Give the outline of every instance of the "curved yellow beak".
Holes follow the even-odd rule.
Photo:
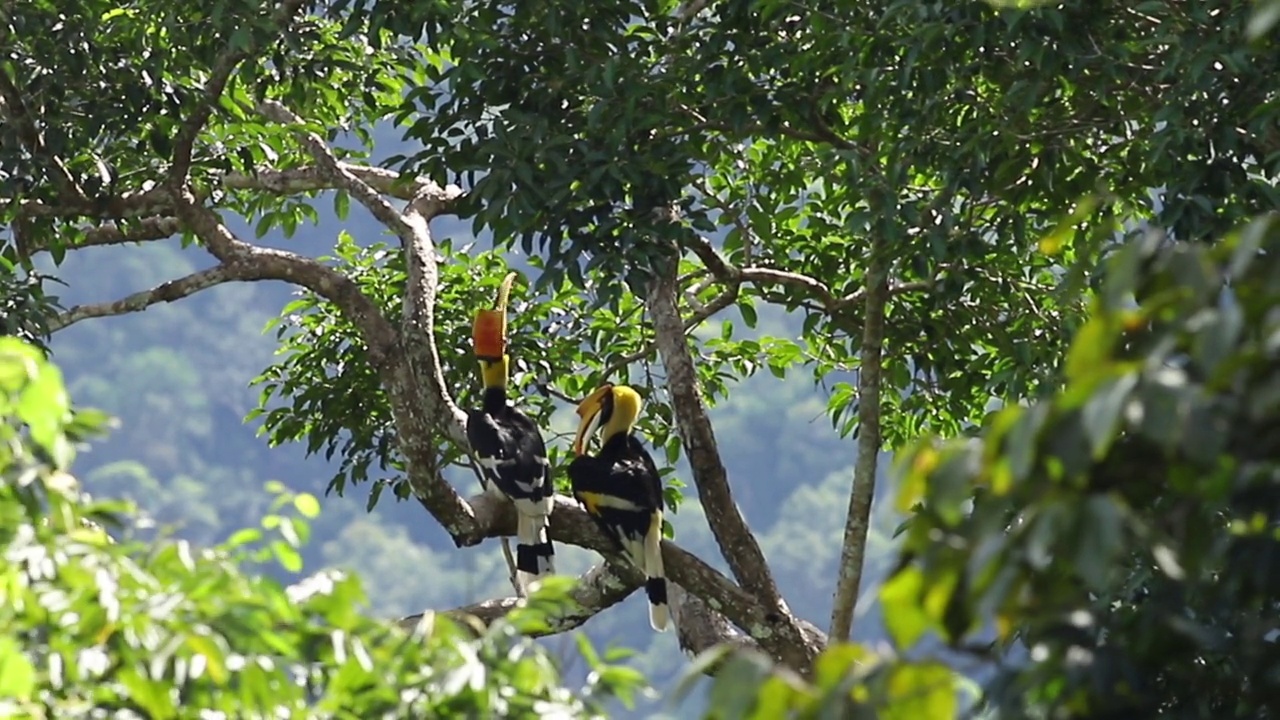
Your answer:
[[[606,400],[611,394],[613,390],[613,384],[605,384],[594,391],[580,403],[575,412],[581,417],[572,448],[575,456],[583,455],[591,438],[599,428],[601,417],[606,405]]]

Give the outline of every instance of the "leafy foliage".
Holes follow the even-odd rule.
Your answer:
[[[19,3],[0,18],[9,47],[0,69],[23,103],[4,97],[6,117],[39,118],[0,137],[0,222],[15,231],[0,250],[6,331],[37,335],[51,302],[33,282],[31,255],[46,247],[55,261],[90,238],[81,223],[107,218],[132,231],[109,197],[160,186],[174,166],[173,151],[228,51],[243,57],[193,148],[192,175],[208,206],[287,237],[319,215],[310,196],[248,189],[246,177],[312,164],[289,134],[251,111],[263,99],[282,99],[345,157],[372,157],[372,127],[390,122],[416,144],[385,164],[467,184],[474,231],[496,236],[492,253],[442,243],[441,348],[450,386],[471,405],[475,374],[464,340],[472,311],[487,306],[517,244],[530,258],[531,289],[514,309],[516,385],[539,422],[553,427],[556,395],[575,399],[614,371],[642,386],[651,401],[643,430],[674,465],[680,454],[654,365],[627,366],[651,338],[635,291],[679,250],[689,312],[727,290],[707,250],[756,273],[733,287],[736,316],[695,332],[702,384],[713,401],[762,367],[781,377],[803,365],[829,392],[832,424],[852,434],[858,399],[847,373],[859,368],[867,261],[882,259],[890,271],[884,437],[893,449],[928,431],[948,437],[975,431],[991,402],[1043,401],[989,416],[979,442],[914,450],[902,498],[924,503],[906,538],[910,552],[884,594],[889,632],[904,648],[934,632],[970,652],[977,637],[1025,644],[1031,660],[1003,673],[990,698],[1000,713],[1267,711],[1261,688],[1275,670],[1273,628],[1272,359],[1274,229],[1260,224],[1219,250],[1197,249],[1258,209],[1278,206],[1277,55],[1264,34],[1280,15],[1277,2],[1135,3],[807,3],[788,0],[727,0],[682,19],[676,2],[334,3],[282,34],[272,1],[230,0],[191,10],[151,0]],[[149,658],[182,660],[189,693],[214,692],[209,655],[188,643],[163,652],[199,609],[247,613],[249,629],[209,624],[247,663],[227,671],[228,698],[318,659],[323,689],[366,679],[349,662],[410,672],[391,648],[400,640],[347,615],[360,595],[338,580],[301,607],[363,639],[339,668],[305,643],[323,636],[296,616],[248,613],[249,598],[281,598],[281,589],[227,570],[232,555],[298,568],[305,522],[276,508],[261,533],[200,555],[166,544],[149,553],[126,543],[70,546],[68,518],[120,509],[42,490],[70,461],[68,405],[46,388],[45,402],[14,401],[25,422],[3,425],[15,483],[11,545],[116,578],[121,614],[137,626],[166,609],[156,633],[100,632],[92,607],[69,621],[68,642],[124,648],[113,676],[75,687],[164,715]],[[278,325],[284,358],[262,375],[261,419],[273,443],[296,441],[344,461],[331,487],[376,479],[370,504],[401,469],[381,394],[350,326],[329,306],[303,295]],[[405,274],[396,251],[341,238],[333,260],[395,320]],[[762,682],[777,703],[799,712],[817,697],[879,708],[855,688],[918,686],[936,666],[913,662],[851,686]],[[46,655],[80,663],[39,633],[0,645],[0,678],[44,672]],[[158,577],[192,596],[207,578],[228,586],[226,606],[150,604]],[[768,306],[797,314],[798,334],[751,332]],[[1112,242],[1151,226],[1178,240],[1170,249]],[[379,713],[390,688],[362,687],[361,712]],[[33,624],[39,602],[7,608]],[[56,589],[73,571],[36,579]]]
[[[331,140],[346,129],[357,146],[339,155],[366,156],[372,138],[369,124],[399,103],[401,84],[414,59],[404,46],[380,43],[378,34],[341,38],[342,23],[311,16],[292,32],[281,34],[274,1],[240,0],[192,10],[156,0],[136,0],[125,5],[99,0],[77,0],[71,4],[27,3],[0,19],[11,50],[0,64],[0,72],[21,87],[25,113],[36,119],[44,153],[32,157],[21,131],[0,136],[0,195],[13,200],[38,200],[57,205],[62,184],[51,169],[59,158],[85,196],[76,213],[28,218],[27,235],[50,248],[56,261],[85,237],[80,217],[115,216],[109,197],[150,189],[171,165],[175,141],[205,95],[205,83],[228,50],[261,56],[265,60],[238,65],[194,151],[193,176],[198,183],[229,172],[254,173],[265,165],[284,166],[306,164],[308,159],[282,126],[262,122],[252,110],[260,100],[279,99],[302,111],[314,130]],[[299,220],[315,215],[306,201],[264,193],[235,191],[215,198],[218,204],[248,217],[263,216],[259,231],[281,224],[291,235]],[[28,261],[16,238],[3,253],[10,262]],[[20,210],[20,202],[0,208],[0,221],[7,224]],[[361,102],[350,102],[353,87]],[[134,227],[127,219],[121,229]]]
[[[49,295],[44,288],[45,281],[50,279],[38,273],[20,271],[7,259],[0,255],[0,334],[17,337],[44,348],[43,341],[49,334],[49,320],[61,309],[56,296]]]
[[[1274,53],[1252,53],[1242,36],[1252,11],[1238,3],[1146,3],[1141,9],[1072,3],[1012,10],[975,2],[944,6],[901,0],[838,8],[795,2],[720,2],[693,19],[676,18],[677,3],[622,0],[586,5],[549,0],[516,12],[504,4],[442,3],[412,11],[381,3],[369,12],[404,33],[422,27],[434,58],[426,84],[407,94],[408,133],[424,150],[390,162],[446,180],[461,178],[473,186],[475,226],[548,257],[546,283],[626,276],[634,290],[670,237],[689,244],[696,232],[712,233],[728,260],[819,278],[838,299],[860,291],[865,258],[878,243],[892,259],[892,278],[901,288],[890,307],[887,442],[895,448],[926,429],[950,435],[980,418],[990,398],[1026,398],[1056,378],[1056,361],[1082,310],[1078,293],[1113,231],[1146,218],[1186,240],[1216,237],[1258,205],[1280,203],[1272,182],[1280,166],[1275,124]],[[809,363],[817,379],[856,367],[860,330],[856,305],[835,313],[798,286],[748,285],[742,294],[804,311]],[[678,203],[683,220],[677,229],[652,221],[651,208]],[[1087,197],[1094,212],[1060,222],[1061,209]],[[836,417],[852,417],[856,399],[842,392],[831,403]]]
[[[239,717],[266,717],[282,712],[301,717],[481,716],[524,717],[537,713],[576,718],[596,715],[608,697],[631,697],[643,685],[634,672],[595,657],[590,685],[577,692],[561,686],[558,667],[548,653],[516,631],[566,602],[567,587],[552,585],[508,621],[477,629],[432,615],[412,635],[360,615],[366,601],[357,578],[325,572],[291,588],[238,570],[239,563],[274,560],[294,571],[301,568],[298,552],[320,507],[314,496],[280,491],[271,513],[257,527],[240,531],[224,546],[198,550],[184,541],[162,541],[148,545],[114,541],[105,529],[127,524],[131,509],[119,502],[88,499],[67,470],[74,456],[73,439],[102,426],[100,413],[72,410],[58,371],[37,350],[13,338],[0,338],[0,505],[2,558],[0,573],[0,713],[25,717],[88,717],[125,710],[155,718],[190,717],[208,710]]]
[[[1107,279],[1092,316],[1074,341],[1067,362],[1067,385],[1047,402],[1001,410],[989,418],[980,441],[922,445],[901,460],[906,470],[899,502],[921,505],[906,534],[903,564],[881,593],[890,610],[889,629],[903,646],[932,631],[955,644],[972,643],[993,626],[1002,647],[1016,642],[1031,650],[1027,661],[1003,670],[988,699],[1002,717],[1124,714],[1129,716],[1272,717],[1278,712],[1270,680],[1280,673],[1280,577],[1275,564],[1280,501],[1280,363],[1280,217],[1262,216],[1214,247],[1164,241],[1156,233],[1127,245],[1109,261]]]
[[[716,666],[716,675],[708,697],[707,718],[783,718],[802,720],[836,717],[854,720],[880,718],[903,720],[914,718],[957,718],[964,694],[972,696],[975,689],[952,669],[937,660],[904,661],[857,644],[845,643],[830,646],[818,657],[812,678],[803,678],[786,669],[774,665],[770,659],[753,651],[731,651],[724,645],[703,653],[695,660],[676,695],[685,695],[697,677],[693,674]]]

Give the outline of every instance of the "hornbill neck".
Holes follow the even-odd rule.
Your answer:
[[[616,432],[605,438],[601,446],[600,454],[603,455],[607,454],[614,455],[621,453],[628,448],[630,439],[632,436],[632,429],[626,429]]]
[[[483,394],[482,407],[483,411],[489,414],[496,414],[504,410],[507,406],[507,396],[506,387],[485,387]]]

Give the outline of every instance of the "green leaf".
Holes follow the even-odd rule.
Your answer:
[[[735,649],[732,645],[725,643],[715,645],[700,653],[693,659],[683,671],[675,687],[672,691],[672,701],[681,702],[691,693],[695,686],[703,682],[708,671],[719,666]]]
[[[1109,496],[1091,495],[1086,501],[1081,515],[1075,566],[1078,572],[1093,589],[1107,588],[1111,574],[1113,561],[1122,548],[1123,530],[1123,517],[1116,503]]]
[[[924,586],[924,575],[918,567],[909,566],[888,579],[880,589],[880,599],[886,626],[896,647],[905,650],[912,647],[921,636],[929,629],[930,619],[921,604],[922,593]]]
[[[316,518],[320,513],[320,505],[318,500],[315,496],[308,493],[300,493],[293,498],[293,501],[296,509],[306,518]]]
[[[1256,5],[1256,9],[1249,21],[1246,30],[1246,37],[1250,40],[1257,40],[1269,32],[1280,20],[1280,0],[1260,0]]]
[[[757,690],[770,674],[772,663],[768,658],[754,651],[739,651],[729,656],[719,671],[712,686],[708,699],[708,704],[726,717],[736,718],[745,717],[755,700]]]
[[[225,656],[214,640],[206,634],[194,633],[187,637],[186,643],[192,651],[202,656],[205,660],[205,667],[211,679],[220,686],[226,686],[229,675],[225,662]]]
[[[796,704],[798,691],[781,677],[775,676],[767,678],[755,694],[755,704],[747,718],[751,720],[774,720],[778,718],[787,717],[788,710]]]
[[[124,667],[115,676],[127,690],[130,698],[149,713],[149,717],[160,719],[176,717],[175,708],[168,684],[147,677],[134,667]]]
[[[296,548],[287,542],[281,541],[277,541],[270,544],[272,553],[284,569],[289,572],[294,573],[300,572],[303,566],[302,557]]]
[[[0,698],[9,698],[24,702],[32,699],[36,688],[36,670],[14,639],[7,636],[0,636]]]
[[[1066,360],[1066,373],[1069,380],[1074,382],[1090,377],[1094,374],[1103,370],[1110,358],[1116,337],[1116,327],[1110,315],[1101,314],[1092,318],[1081,328],[1072,344]]]
[[[1234,245],[1230,261],[1227,268],[1227,274],[1233,278],[1241,278],[1257,256],[1267,235],[1277,223],[1276,215],[1265,215],[1254,219],[1244,228],[1233,235],[1230,242]],[[1269,4],[1280,19],[1280,0],[1272,0]]]
[[[818,657],[814,666],[814,683],[818,689],[830,689],[835,687],[851,674],[857,666],[871,661],[875,656],[870,650],[856,643],[842,642],[827,647]]]
[[[957,689],[955,672],[939,662],[921,663],[905,663],[892,669],[887,682],[887,702],[877,716],[889,720],[919,720],[925,718],[957,718]]]
[[[1103,458],[1116,437],[1121,420],[1121,414],[1138,382],[1138,374],[1129,373],[1103,383],[1085,404],[1081,413],[1085,434],[1088,437],[1093,458],[1097,460]]]
[[[243,528],[233,533],[223,545],[230,549],[257,542],[261,540],[262,536],[261,530],[257,528]]]

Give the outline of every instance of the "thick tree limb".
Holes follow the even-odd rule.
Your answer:
[[[755,628],[742,624],[724,609],[711,604],[712,609],[722,612],[752,637],[760,641],[765,650],[785,664],[802,671],[810,667],[822,645],[814,641],[821,633],[807,631],[790,611],[780,594],[763,553],[734,501],[712,428],[699,390],[691,352],[677,308],[677,277],[674,265],[657,274],[651,286],[648,301],[678,428],[708,522],[719,547],[735,578],[760,606],[768,609],[769,631],[764,636]],[[705,600],[711,599],[693,585],[674,579],[677,583]]]
[[[71,218],[78,217],[127,218],[176,215],[176,207],[167,186],[154,186],[142,191],[127,193],[98,205],[74,202],[51,204],[35,200],[22,200],[19,214],[25,217],[48,217]],[[343,188],[332,175],[317,165],[288,169],[263,168],[251,174],[231,173],[214,177],[213,182],[224,190],[260,190],[282,195],[288,195]],[[339,163],[340,168],[384,195],[408,201],[417,197],[428,196],[438,203],[438,215],[446,212],[463,194],[462,189],[452,185],[443,188],[428,180],[421,178],[402,180],[400,174],[393,171],[351,163]],[[202,192],[195,195],[201,201],[208,199]]]
[[[792,667],[808,668],[825,643],[825,638],[819,630],[800,623],[797,630],[782,611],[762,603],[699,558],[668,541],[661,543],[667,579],[702,600],[710,610],[721,614],[761,645],[771,656]],[[613,545],[600,531],[587,513],[575,502],[564,496],[558,496],[551,517],[550,534],[553,541],[592,549],[610,558],[615,556]],[[469,499],[479,527],[487,538],[514,534],[516,522],[514,510],[510,503],[484,494]],[[642,579],[636,569],[620,561],[614,565],[620,574],[638,584]],[[677,625],[685,621],[676,615]]]
[[[734,501],[712,428],[699,390],[692,358],[676,304],[677,290],[673,273],[659,273],[652,285],[648,300],[663,364],[668,374],[668,387],[681,437],[692,468],[698,494],[714,536],[734,576],[743,587],[766,603],[781,607],[782,601],[762,551]]]
[[[867,296],[862,340],[859,350],[858,409],[858,452],[843,537],[839,573],[834,597],[829,636],[835,642],[847,641],[850,635],[863,569],[881,439],[880,423],[882,354],[884,339],[885,308],[889,293],[886,263],[881,243],[874,243],[866,274]]]
[[[182,223],[178,218],[169,216],[152,216],[132,220],[128,224],[108,222],[100,225],[83,227],[84,237],[67,248],[69,250],[91,247],[138,243],[164,239],[182,232]],[[44,238],[38,241],[28,242],[21,246],[27,257],[50,250],[49,238]]]
[[[143,242],[167,238],[182,232],[182,224],[176,217],[166,216],[152,216],[135,220],[123,227],[114,223],[107,223],[86,229],[84,238],[74,246],[75,248]]]
[[[668,590],[674,615],[677,619],[676,626],[678,645],[691,656],[697,655],[719,644],[728,643],[736,647],[760,649],[759,644],[730,623],[726,616],[712,610],[704,601],[673,583]]]
[[[560,613],[547,617],[547,627],[530,629],[526,633],[532,637],[550,636],[576,629],[593,617],[622,601],[638,588],[641,577],[637,572],[618,572],[612,563],[599,563],[578,578],[578,583],[570,593],[573,605]],[[669,591],[679,646],[692,657],[726,642],[735,647],[763,652],[759,644],[736,627],[722,614],[714,611],[701,599],[671,581]],[[450,609],[441,613],[468,626],[487,628],[521,606],[524,601],[516,597],[501,597]],[[403,630],[412,631],[431,610],[399,618],[396,622]],[[714,675],[718,668],[712,667],[707,674]]]
[[[557,634],[577,628],[596,615],[622,601],[638,588],[641,579],[637,573],[625,577],[617,572],[611,564],[601,563],[594,566],[578,578],[578,584],[568,593],[574,604],[563,613],[547,618],[548,627],[528,633],[534,637]],[[465,617],[475,618],[487,627],[521,605],[522,599],[515,597],[503,597],[475,603],[446,611],[446,615],[461,619]],[[425,613],[417,613],[397,620],[401,628],[412,629],[420,621]]]
[[[401,448],[409,462],[409,481],[419,499],[459,544],[464,544],[463,538],[477,537],[474,515],[469,505],[439,474],[435,466],[435,446],[429,441],[432,437],[429,399],[418,395],[420,388],[405,358],[407,351],[399,335],[373,302],[367,298],[350,278],[314,260],[290,252],[255,246],[237,239],[212,211],[198,203],[189,188],[179,187],[175,191],[180,219],[195,231],[213,255],[229,266],[245,265],[252,268],[253,280],[283,280],[304,287],[334,303],[360,332],[367,346],[369,360],[387,388]]]
[[[293,127],[322,170],[370,211],[381,222],[396,233],[405,249],[408,277],[402,326],[398,335],[401,354],[390,373],[381,375],[390,399],[400,448],[408,462],[408,479],[416,495],[461,546],[478,542],[470,510],[454,488],[440,478],[438,470],[438,439],[442,434],[461,446],[468,447],[465,431],[467,416],[452,399],[445,385],[433,331],[437,273],[428,224],[429,217],[442,211],[443,206],[429,191],[412,200],[402,214],[367,184],[345,170],[322,139],[306,129],[297,116],[277,102],[260,103],[258,111],[275,121]]]

